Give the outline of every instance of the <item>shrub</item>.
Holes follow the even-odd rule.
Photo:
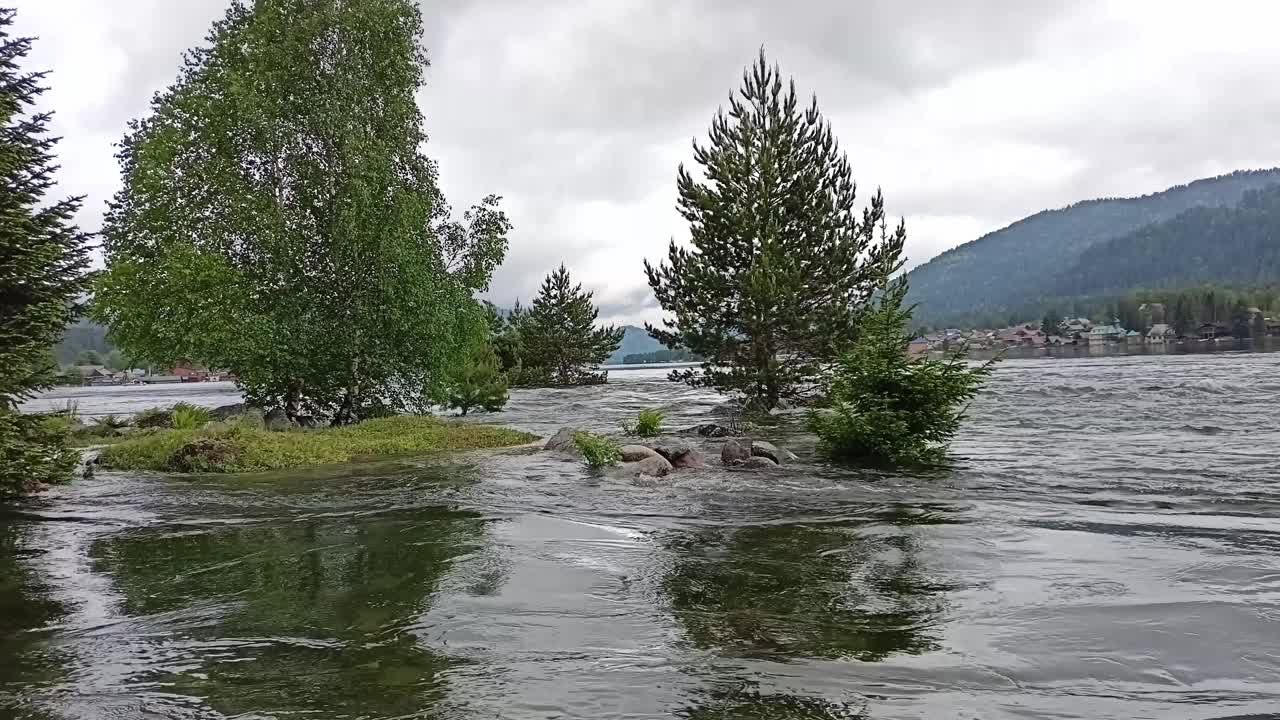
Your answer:
[[[43,484],[53,484],[67,481],[78,460],[78,453],[68,448],[68,424],[65,418],[59,415],[22,414],[12,410],[0,409],[0,497],[28,492]]]
[[[451,379],[448,387],[447,406],[460,410],[462,415],[467,415],[471,409],[478,408],[487,412],[498,412],[505,406],[508,400],[507,384],[498,368],[498,360],[491,346],[485,344],[469,356],[455,377]]]
[[[172,408],[165,408],[155,407],[142,410],[134,415],[133,420],[135,427],[142,428],[168,428],[172,427]]]
[[[958,429],[969,404],[993,369],[993,362],[970,368],[958,351],[941,361],[911,358],[906,351],[911,337],[905,332],[912,312],[901,307],[906,288],[905,281],[888,288],[877,305],[867,311],[862,322],[859,340],[853,350],[838,360],[828,389],[829,411],[810,415],[811,428],[817,433],[822,451],[834,458],[871,460],[894,463],[921,463],[939,460]]]
[[[129,418],[119,416],[112,414],[94,418],[93,423],[97,431],[103,434],[108,435],[113,434],[119,430],[129,426],[130,422]]]
[[[626,434],[644,437],[652,437],[661,434],[661,426],[665,415],[660,409],[646,409],[640,411],[635,422],[624,421],[621,426]]]
[[[586,432],[577,432],[574,437],[575,446],[582,452],[588,465],[592,467],[606,467],[614,465],[621,461],[622,456],[619,446],[609,438]]]
[[[211,420],[211,414],[208,409],[187,403],[177,403],[171,411],[171,428],[179,430],[189,430],[199,428]]]

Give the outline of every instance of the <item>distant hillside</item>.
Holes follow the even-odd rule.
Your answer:
[[[83,319],[65,328],[63,337],[55,349],[56,361],[61,364],[68,364],[74,362],[81,351],[92,350],[104,355],[116,348],[106,340],[107,327]]]
[[[1242,286],[1263,286],[1280,281],[1280,183],[1257,191],[1246,192],[1237,207],[1202,207],[1190,209],[1168,220],[1146,226],[1130,234],[1094,245],[1083,252],[1073,267],[1066,271],[1055,286],[1055,292],[1064,296],[1121,294],[1135,288],[1179,288],[1208,283]]]
[[[605,364],[622,364],[626,355],[650,353],[665,349],[663,345],[650,337],[644,328],[629,325],[624,327],[624,336],[622,342],[617,351],[612,354]]]
[[[1194,207],[1227,207],[1236,205],[1245,193],[1280,181],[1280,170],[1240,171],[1220,177],[1201,180],[1137,198],[1089,200],[1061,209],[1041,212],[940,255],[909,273],[911,302],[918,304],[915,321],[927,325],[942,325],[976,315],[994,315],[1030,305],[1059,286],[1061,276],[1072,269],[1090,247],[1125,236],[1145,226],[1166,221]]]

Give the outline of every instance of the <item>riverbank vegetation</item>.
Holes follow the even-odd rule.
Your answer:
[[[44,92],[45,73],[23,71],[18,64],[31,52],[33,40],[10,35],[16,11],[0,8],[0,244],[0,496],[20,493],[43,484],[66,481],[77,459],[67,447],[66,423],[54,417],[19,413],[18,403],[51,386],[54,367],[53,344],[77,314],[76,302],[85,289],[88,263],[87,237],[72,221],[82,204],[81,197],[57,200],[49,196],[55,185],[56,160],[53,153],[58,139],[49,135],[50,113],[26,115]]]
[[[246,423],[230,422],[196,430],[182,429],[155,430],[105,447],[99,457],[100,464],[109,469],[215,473],[251,472],[348,462],[355,460],[405,456],[443,451],[499,448],[525,444],[537,438],[533,435],[505,428],[447,421],[427,416],[400,416],[364,421],[358,425],[278,432],[269,431]]]

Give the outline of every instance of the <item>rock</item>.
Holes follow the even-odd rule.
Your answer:
[[[702,454],[689,443],[681,440],[676,440],[654,446],[654,450],[660,455],[666,459],[677,469],[686,468],[700,468],[706,466]]]
[[[326,420],[320,417],[314,416],[299,416],[294,420],[298,427],[311,429],[312,428],[324,427],[328,424]]]
[[[620,448],[621,456],[623,462],[637,462],[652,457],[662,457],[659,453],[653,449],[642,445],[625,445]]]
[[[574,436],[580,431],[573,428],[565,427],[556,432],[544,445],[544,450],[565,453],[577,456],[581,456],[581,452],[578,448],[574,440]]]
[[[751,469],[770,469],[778,467],[778,463],[767,457],[761,456],[754,456],[747,459],[743,464],[744,467]]]
[[[265,429],[272,431],[283,431],[291,429],[296,426],[288,417],[283,408],[274,408],[264,416],[264,421]]]
[[[765,457],[777,464],[794,461],[798,459],[793,453],[779,448],[771,443],[763,441],[753,441],[751,444],[751,455],[758,457]]]
[[[748,443],[736,440],[729,440],[723,446],[721,452],[721,459],[724,464],[729,465],[741,464],[751,459],[752,455],[751,447]]]
[[[243,403],[236,403],[213,408],[210,412],[210,417],[215,420],[226,420],[236,416],[242,415],[249,409],[247,405]]]
[[[622,467],[627,474],[633,476],[647,475],[653,477],[663,477],[672,472],[673,466],[664,458],[655,453],[639,461],[624,463]]]
[[[735,437],[744,434],[740,431],[714,423],[706,423],[688,429],[683,432],[709,438]]]

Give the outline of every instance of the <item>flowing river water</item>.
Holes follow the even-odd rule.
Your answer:
[[[1264,718],[1280,711],[1280,353],[1005,361],[979,400],[954,448],[954,468],[923,473],[888,473],[824,465],[796,417],[759,434],[797,452],[802,460],[772,473],[710,467],[651,482],[608,476],[541,452],[516,450],[230,478],[107,473],[47,492],[0,514],[0,716],[58,718]],[[665,382],[653,369],[614,372],[606,388],[513,392],[509,411],[487,419],[547,436],[563,424],[608,432],[642,407],[663,406],[673,428],[716,419],[718,397]],[[212,405],[235,401],[234,388],[208,385],[62,391],[42,402],[52,406],[76,395],[85,414],[122,412],[181,399]]]

